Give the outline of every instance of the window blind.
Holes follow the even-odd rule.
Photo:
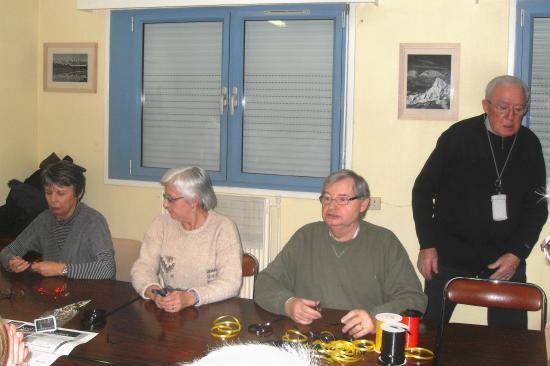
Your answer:
[[[160,23],[144,24],[142,134],[142,157],[144,166],[149,167],[170,168],[175,166],[190,165],[200,166],[207,170],[220,171],[220,96],[222,65],[222,38],[223,26],[222,22],[189,22],[187,23]]]
[[[330,159],[332,131],[334,21],[330,20],[273,20],[269,21],[245,21],[244,72],[243,160],[242,169],[247,173],[324,177],[330,172]]]
[[[534,18],[533,27],[532,66],[531,81],[531,96],[529,116],[529,127],[537,134],[542,144],[546,167],[547,181],[550,179],[550,18]]]

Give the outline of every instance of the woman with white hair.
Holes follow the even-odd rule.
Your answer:
[[[163,214],[156,218],[144,236],[139,258],[134,264],[131,270],[132,283],[135,289],[143,298],[153,300],[159,308],[169,312],[177,312],[186,307],[206,304],[223,300],[237,295],[242,282],[242,250],[239,234],[235,224],[228,218],[214,211],[217,201],[210,178],[202,168],[193,167],[169,169],[159,182],[164,186],[163,205],[169,215]]]

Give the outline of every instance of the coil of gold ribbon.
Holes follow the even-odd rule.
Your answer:
[[[329,342],[324,342],[320,340],[313,341],[314,349],[319,358],[332,362],[343,363],[350,363],[359,361],[364,353],[374,351],[374,342],[365,339],[353,340],[355,341],[336,340]]]
[[[430,350],[425,348],[419,347],[412,347],[414,348],[409,348],[405,349],[405,357],[408,358],[412,358],[418,360],[429,360],[433,359],[434,355],[434,353]]]
[[[353,341],[339,340],[324,341],[327,339],[334,339],[334,335],[330,332],[324,331],[320,333],[319,338],[312,341],[313,350],[317,357],[330,363],[351,363],[359,361],[364,353],[373,352],[375,348],[374,342],[366,339],[358,339]],[[434,353],[428,349],[419,347],[405,349],[405,357],[416,360],[421,361],[429,360],[433,359]],[[310,340],[308,336],[298,330],[292,329],[288,329],[282,337],[282,341],[293,343],[304,343]]]
[[[235,317],[228,315],[223,315],[214,320],[211,329],[211,335],[214,337],[222,339],[222,340],[232,338],[236,336],[240,333],[241,327],[239,320]]]
[[[281,338],[283,341],[293,343],[303,343],[307,341],[308,337],[304,334],[297,330],[293,329],[288,329],[283,335]]]

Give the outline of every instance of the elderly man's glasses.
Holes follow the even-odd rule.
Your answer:
[[[332,203],[330,202],[334,202],[338,205],[345,206],[343,205],[348,205],[350,202],[359,198],[358,196],[351,197],[343,196],[339,196],[332,198],[331,196],[327,195],[322,195],[319,197],[319,201],[320,201],[322,205],[328,205]]]
[[[165,193],[162,194],[164,200],[171,204],[175,202],[180,199],[182,199],[185,197],[173,197]]]
[[[501,103],[492,103],[494,102],[488,100],[487,102],[492,105],[493,105],[497,113],[505,115],[512,111],[517,115],[521,115],[525,113],[527,110],[527,106],[525,105],[512,105]]]

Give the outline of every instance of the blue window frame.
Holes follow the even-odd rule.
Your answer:
[[[342,159],[343,97],[345,30],[345,5],[294,5],[270,7],[264,6],[150,10],[111,11],[109,139],[109,179],[157,181],[168,167],[184,165],[200,165],[206,167],[216,185],[307,191],[317,191],[323,179],[329,172],[340,168]]]
[[[550,93],[550,47],[550,3],[546,0],[519,0],[517,4],[516,37],[515,64],[515,75],[521,78],[530,88],[530,106],[525,121],[528,126],[538,137],[541,142],[546,164],[547,176],[550,180],[550,101],[548,97]]]

